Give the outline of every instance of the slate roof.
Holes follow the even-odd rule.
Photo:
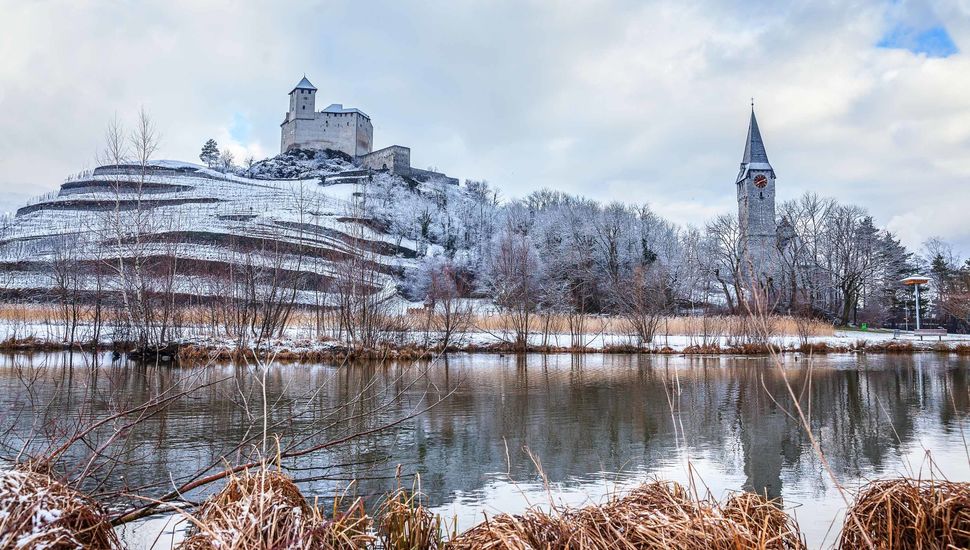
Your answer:
[[[369,119],[368,115],[360,110],[355,108],[344,108],[342,104],[331,104],[321,112],[336,113],[356,113],[361,115]]]
[[[754,169],[774,171],[769,162],[756,117],[752,107],[748,131],[746,139],[744,152],[741,164],[741,169],[736,181],[740,181],[746,177],[748,170]]]
[[[752,109],[742,163],[742,164],[761,163],[769,164],[769,162],[755,114],[753,109]]]
[[[316,91],[318,89],[313,86],[305,76],[302,79],[294,88],[290,93],[299,89],[304,89]]]

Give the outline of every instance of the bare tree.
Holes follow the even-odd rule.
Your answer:
[[[461,298],[460,282],[453,265],[447,262],[429,268],[427,294],[426,303],[428,307],[432,327],[440,336],[440,347],[446,351],[454,342],[457,335],[464,332],[469,328],[472,317],[471,305]]]
[[[661,319],[670,306],[669,288],[665,273],[661,268],[650,269],[642,267],[638,267],[633,270],[632,274],[617,285],[615,292],[615,300],[619,303],[621,315],[626,319],[633,331],[639,346],[643,346],[652,343]]]
[[[713,276],[721,287],[730,311],[737,312],[741,303],[744,299],[744,294],[742,286],[742,267],[744,259],[744,250],[740,227],[735,216],[731,215],[722,215],[707,225],[707,236],[713,242],[712,248],[716,260],[713,269]]]
[[[495,241],[485,282],[504,318],[507,330],[513,334],[513,345],[522,350],[527,348],[532,326],[532,318],[536,310],[540,296],[539,283],[540,263],[537,252],[528,235],[523,232],[521,217],[511,214],[506,220],[506,225]]]

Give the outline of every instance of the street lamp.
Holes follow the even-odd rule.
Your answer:
[[[920,285],[927,284],[930,280],[929,278],[921,276],[911,276],[901,281],[904,285],[915,287],[915,309],[916,329],[917,331],[921,329],[920,305]]]

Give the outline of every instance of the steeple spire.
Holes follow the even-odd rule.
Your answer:
[[[736,182],[740,182],[746,177],[749,170],[769,170],[774,178],[774,171],[769,162],[754,110],[754,101],[752,97],[751,104],[751,112],[748,131],[746,136],[744,152]]]
[[[759,163],[769,163],[763,141],[754,111],[752,101],[752,108],[742,164]]]

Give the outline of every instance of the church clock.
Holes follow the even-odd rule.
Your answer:
[[[763,175],[759,175],[755,177],[754,182],[755,186],[761,189],[765,188],[768,183],[768,179]]]

